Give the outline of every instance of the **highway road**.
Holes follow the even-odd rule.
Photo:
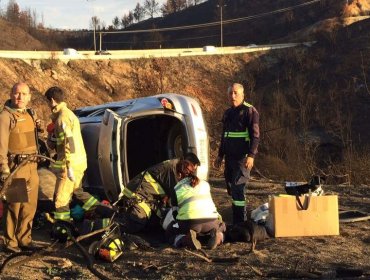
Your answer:
[[[94,51],[75,51],[69,49],[65,51],[20,51],[0,50],[0,58],[18,59],[27,60],[57,59],[62,60],[73,60],[77,59],[82,60],[97,60],[130,59],[143,58],[166,57],[202,56],[207,55],[218,55],[233,54],[253,52],[266,51],[277,49],[288,48],[305,45],[310,46],[316,42],[306,42],[304,43],[287,43],[283,44],[261,45],[238,46],[232,47],[220,47],[206,46],[202,48],[172,49],[158,49],[136,50],[120,50],[110,51],[106,54],[96,55]]]

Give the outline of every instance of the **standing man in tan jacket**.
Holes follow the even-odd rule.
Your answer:
[[[64,91],[58,87],[51,87],[46,91],[45,96],[49,103],[52,113],[51,118],[54,124],[54,134],[56,137],[56,149],[57,157],[56,161],[51,167],[57,177],[55,193],[55,206],[56,210],[54,214],[54,219],[58,221],[71,222],[70,210],[69,205],[73,195],[83,203],[82,208],[86,211],[91,210],[100,204],[98,200],[88,193],[83,191],[82,184],[82,179],[87,166],[87,159],[80,128],[80,124],[78,119],[74,113],[69,109],[64,101],[65,97]]]
[[[0,113],[0,180],[3,183],[14,169],[24,160],[30,155],[37,153],[37,120],[32,110],[26,108],[31,99],[31,95],[29,87],[24,83],[18,83],[13,86],[10,95],[10,100],[6,101],[5,105]],[[15,173],[9,188],[14,188],[17,190],[12,199],[6,195],[4,203],[4,216],[3,221],[5,244],[5,250],[11,252],[20,252],[21,249],[28,250],[33,248],[31,234],[33,219],[36,212],[39,182],[39,178],[37,172],[37,162],[29,162],[23,166]],[[22,196],[17,193],[26,186],[27,199],[16,199]]]

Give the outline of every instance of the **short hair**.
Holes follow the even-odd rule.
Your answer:
[[[45,92],[45,96],[50,102],[53,98],[57,103],[60,103],[64,101],[65,94],[63,90],[60,88],[55,86],[50,88]]]
[[[244,93],[244,88],[242,84],[238,83],[233,83],[232,85],[228,87],[228,89],[227,93],[231,93],[230,92],[234,86],[238,89],[242,91],[243,95]]]
[[[201,164],[199,159],[196,154],[195,154],[191,152],[190,152],[186,154],[185,153],[184,159],[189,161],[195,165],[196,165],[200,166]]]

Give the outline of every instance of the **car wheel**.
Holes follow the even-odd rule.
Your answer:
[[[181,128],[179,127],[174,127],[172,128],[171,128],[168,135],[167,146],[167,153],[169,158],[175,158],[182,157],[184,152],[184,145],[182,137]]]

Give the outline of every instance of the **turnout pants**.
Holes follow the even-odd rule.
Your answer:
[[[225,158],[225,169],[224,173],[228,194],[231,195],[232,199],[233,224],[236,224],[245,220],[246,212],[246,202],[245,198],[246,188],[246,184],[249,180],[250,176],[250,170],[245,168],[245,158],[239,159],[235,159]]]
[[[56,188],[55,193],[55,206],[56,210],[53,217],[57,220],[61,220],[70,221],[70,211],[69,204],[71,200],[73,194],[79,200],[83,203],[82,208],[86,211],[94,209],[99,203],[97,199],[87,192],[83,191],[82,184],[82,179],[85,171],[74,170],[75,181],[71,181],[65,174],[67,172],[57,174]]]
[[[39,179],[37,171],[37,162],[31,162],[20,168],[14,176],[12,181],[16,184],[17,178],[26,180],[27,184],[28,202],[20,203],[12,203],[4,202],[4,218],[3,216],[5,247],[11,247],[28,246],[32,241],[31,233],[33,221],[37,206]]]

